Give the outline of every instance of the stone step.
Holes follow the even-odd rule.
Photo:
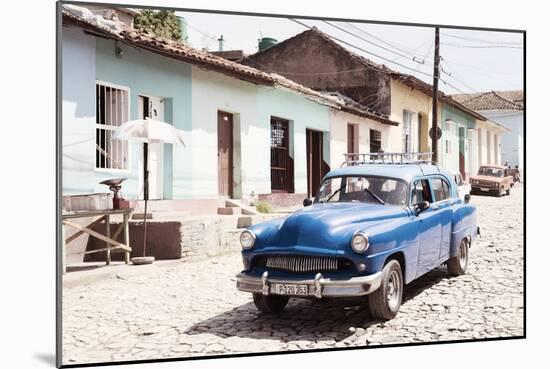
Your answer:
[[[225,202],[225,207],[240,207],[240,201],[238,200],[230,199],[226,199]]]

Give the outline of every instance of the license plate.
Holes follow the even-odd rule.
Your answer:
[[[277,294],[284,295],[304,295],[304,296],[308,294],[308,286],[306,285],[294,284],[276,284],[274,285],[275,289],[275,293]]]
[[[487,188],[480,188],[481,191],[488,192],[491,190]]]

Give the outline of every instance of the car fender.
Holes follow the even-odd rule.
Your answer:
[[[367,256],[367,270],[373,273],[378,272],[382,270],[388,258],[395,253],[401,253],[404,260],[404,277],[405,283],[409,283],[415,278],[419,253],[419,244],[418,229],[415,223],[416,217],[412,215],[387,222],[383,222],[369,227],[363,231],[369,238],[369,248]]]

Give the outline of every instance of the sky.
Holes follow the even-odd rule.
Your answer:
[[[288,18],[228,15],[187,12],[175,12],[179,16],[184,17],[188,32],[188,42],[191,47],[213,51],[218,51],[218,39],[222,34],[225,41],[224,50],[242,50],[247,54],[258,52],[258,40],[262,37],[271,37],[281,41],[314,26],[322,31],[348,44],[341,44],[352,51],[380,64],[384,64],[393,70],[411,74],[431,84],[432,80],[434,55],[434,28],[409,26],[386,25],[358,22],[327,22],[320,20],[306,20],[295,18],[300,24]],[[481,92],[493,90],[514,90],[523,88],[523,34],[519,33],[447,29],[441,28],[440,34],[441,75],[439,89],[448,94]]]

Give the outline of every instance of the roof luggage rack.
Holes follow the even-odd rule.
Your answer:
[[[347,166],[366,164],[420,164],[424,163],[436,165],[432,160],[432,152],[422,152],[400,153],[375,152],[377,153],[344,153],[345,160],[340,167]]]

